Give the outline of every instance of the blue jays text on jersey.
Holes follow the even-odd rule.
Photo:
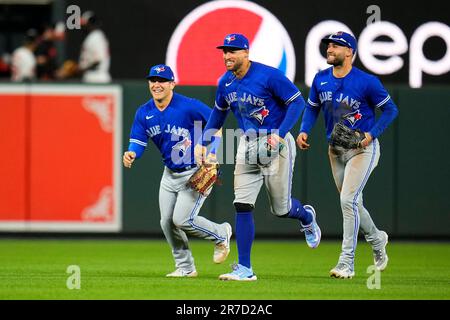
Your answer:
[[[353,66],[350,72],[344,78],[337,78],[332,74],[333,66],[317,73],[314,79],[310,92],[308,100],[308,106],[305,114],[300,132],[304,132],[309,133],[315,121],[320,110],[323,110],[327,135],[328,139],[335,123],[342,122],[349,127],[356,129],[357,128],[366,132],[370,132],[373,138],[378,137],[395,117],[398,113],[397,109],[390,96],[377,77],[369,74]],[[376,121],[375,108],[380,108],[383,112],[382,116]]]
[[[254,130],[268,130],[279,129],[282,123],[285,119],[287,110],[292,102],[301,102],[299,114],[303,111],[304,101],[298,88],[279,70],[263,64],[252,61],[250,67],[245,76],[241,79],[236,78],[233,73],[229,71],[224,74],[220,80],[216,95],[215,108],[224,111],[231,109],[237,119],[239,126],[243,131]],[[288,127],[285,133],[293,126]],[[295,124],[296,119],[293,119]]]
[[[162,112],[156,107],[153,98],[138,108],[131,130],[129,150],[136,152],[138,158],[141,156],[147,144],[148,139],[151,139],[160,151],[163,159],[164,165],[173,170],[178,170],[186,167],[195,164],[194,155],[192,151],[193,141],[196,137],[194,131],[199,130],[198,138],[200,138],[202,128],[208,120],[211,110],[208,106],[197,100],[175,93],[174,92],[172,99],[167,107]]]

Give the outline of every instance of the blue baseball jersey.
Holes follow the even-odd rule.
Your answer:
[[[195,164],[193,148],[196,141],[192,140],[201,138],[202,129],[206,123],[211,113],[211,108],[198,100],[174,93],[172,99],[167,107],[162,112],[156,107],[153,98],[138,108],[131,130],[129,150],[135,150],[137,146],[146,148],[149,137],[161,152],[163,162],[165,166],[172,170],[179,170]]]
[[[313,109],[318,108],[324,112],[324,116],[327,136],[329,138],[335,123],[342,122],[347,126],[354,129],[360,129],[366,132],[370,132],[376,123],[375,109],[387,105],[391,108],[397,108],[392,102],[390,96],[377,77],[369,74],[353,66],[350,72],[344,78],[337,78],[332,74],[333,67],[328,68],[317,73],[313,81],[308,100],[308,103]],[[303,121],[301,131],[308,133],[313,124]],[[372,134],[375,138],[381,131],[377,130]]]
[[[279,129],[285,117],[289,104],[296,100],[303,99],[299,90],[281,71],[272,67],[256,62],[252,61],[250,67],[245,76],[241,79],[237,78],[231,71],[228,71],[221,77],[216,94],[215,107],[222,111],[231,110],[237,118],[238,124],[243,131],[254,130],[268,130]]]

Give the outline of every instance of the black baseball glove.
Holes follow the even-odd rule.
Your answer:
[[[346,149],[356,149],[361,147],[360,142],[365,139],[365,135],[363,131],[359,129],[354,130],[348,127],[341,123],[336,123],[333,128],[330,138],[330,146],[338,146],[342,147]]]

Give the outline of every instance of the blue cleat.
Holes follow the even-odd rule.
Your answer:
[[[319,246],[321,238],[321,232],[320,228],[317,223],[316,218],[316,214],[314,208],[310,205],[304,205],[304,209],[312,215],[313,219],[311,223],[309,225],[305,226],[300,223],[301,227],[300,231],[305,232],[305,236],[307,244],[310,248],[315,248]]]
[[[253,281],[258,280],[256,276],[253,272],[252,268],[248,268],[240,264],[233,264],[232,266],[233,270],[231,273],[223,274],[219,276],[219,280],[224,280],[243,281]]]

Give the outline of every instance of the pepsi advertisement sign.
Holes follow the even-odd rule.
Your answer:
[[[317,71],[328,67],[323,51],[320,47],[320,39],[339,30],[354,34],[359,40],[358,53],[361,65],[370,72],[379,75],[387,75],[395,73],[405,66],[405,62],[401,55],[409,53],[409,87],[418,88],[422,86],[424,74],[438,76],[447,74],[450,70],[450,27],[445,23],[434,21],[425,23],[419,26],[412,35],[410,43],[401,28],[392,22],[383,21],[378,17],[369,17],[366,25],[359,36],[353,32],[346,23],[336,20],[326,20],[318,22],[309,29],[303,46],[297,46],[298,58],[295,52],[293,43],[287,30],[276,16],[263,7],[253,2],[235,0],[227,1],[217,0],[200,5],[183,18],[176,28],[169,41],[166,58],[166,64],[173,66],[176,80],[182,85],[215,85],[224,71],[223,63],[218,52],[215,48],[224,35],[232,32],[245,34],[250,42],[250,59],[278,68],[291,80],[296,81],[302,78],[306,85],[310,86]],[[438,59],[428,59],[424,52],[425,42],[433,37],[439,38],[445,45],[445,54]],[[304,74],[296,75],[296,64],[300,57],[304,59]],[[379,6],[371,5],[375,16],[377,8],[381,11]],[[202,52],[193,56],[192,52]],[[382,36],[384,40],[378,40]]]

